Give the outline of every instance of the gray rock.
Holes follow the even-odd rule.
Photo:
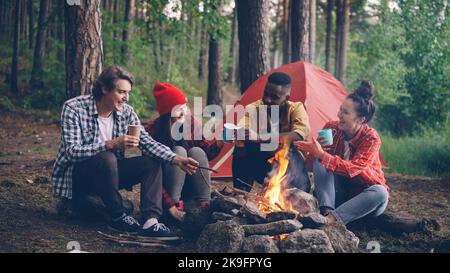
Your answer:
[[[354,253],[357,251],[359,243],[359,238],[352,232],[347,229],[344,224],[338,222],[320,227],[320,229],[324,231],[327,235],[330,240],[332,246],[336,253]]]
[[[199,238],[197,242],[197,250],[202,253],[235,253],[240,252],[242,244],[244,237],[244,231],[242,227],[236,222],[232,220],[227,221],[221,221],[211,224],[207,225],[201,233]]]
[[[319,213],[319,206],[318,202],[316,198],[310,194],[296,188],[293,188],[286,190],[285,196],[288,201],[292,204],[293,204],[293,209],[295,209],[298,213],[298,214],[302,215],[310,213]]]
[[[242,245],[242,250],[240,250],[244,253],[278,253],[279,249],[276,243],[270,236],[264,235],[263,236],[259,235],[254,235],[245,238]]]
[[[300,221],[289,219],[291,220],[285,220],[268,223],[264,224],[248,225],[244,225],[242,226],[245,232],[246,236],[253,235],[276,235],[289,233],[293,232],[302,228]]]
[[[331,243],[329,239],[324,231],[320,230],[305,229],[291,233],[285,239],[281,240],[280,245],[280,252],[285,253],[334,253]]]
[[[304,228],[315,229],[319,228],[327,224],[327,220],[325,217],[318,213],[308,213],[310,214],[303,215],[299,217],[299,220],[302,224]]]

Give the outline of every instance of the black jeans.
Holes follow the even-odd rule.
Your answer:
[[[155,159],[145,156],[135,157],[118,160],[114,153],[107,151],[100,153],[93,157],[82,162],[75,164],[73,174],[73,193],[75,201],[82,199],[85,195],[96,195],[100,196],[112,218],[116,218],[123,214],[125,210],[122,203],[122,197],[119,192],[119,189],[131,189],[133,185],[141,183],[140,208],[141,217],[143,221],[153,217],[158,218],[162,213],[162,178],[161,163]]]
[[[272,169],[272,165],[267,162],[268,159],[274,156],[275,152],[260,151],[258,144],[246,143],[245,147],[241,148],[235,146],[232,162],[233,182],[234,187],[240,189],[247,191],[252,189],[248,186],[238,181],[237,178],[243,181],[247,184],[252,185],[254,180],[263,185],[265,178]],[[309,193],[311,187],[310,180],[306,169],[306,165],[303,158],[295,147],[291,145],[289,152],[289,164],[287,170],[288,175],[285,181],[287,187],[290,188],[294,187]]]

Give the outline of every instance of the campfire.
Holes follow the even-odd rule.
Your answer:
[[[326,225],[326,220],[319,212],[319,205],[314,196],[297,188],[288,186],[290,180],[294,179],[295,174],[288,171],[289,159],[289,145],[285,144],[269,161],[273,167],[266,179],[264,189],[255,183],[249,193],[220,183],[214,183],[210,208],[193,208],[187,211],[184,227],[184,233],[196,239],[198,252],[272,252],[352,252],[356,250],[359,241],[357,237],[346,229],[344,225],[338,227]],[[240,182],[246,184],[245,180]]]
[[[286,197],[285,192],[286,188],[285,183],[286,179],[289,174],[287,172],[287,168],[289,164],[289,146],[286,142],[281,149],[275,154],[273,158],[269,159],[269,163],[273,164],[273,169],[269,175],[266,182],[267,185],[263,193],[264,199],[258,201],[259,208],[263,213],[267,214],[271,212],[278,211],[285,211],[297,213],[294,209],[291,203]]]

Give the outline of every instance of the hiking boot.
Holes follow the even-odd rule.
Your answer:
[[[121,233],[132,234],[138,234],[141,229],[141,227],[138,221],[131,216],[124,213],[122,216],[110,222],[108,226],[108,229]]]
[[[181,239],[177,235],[170,231],[171,230],[162,223],[156,223],[146,229],[140,229],[139,235],[146,238],[164,241],[170,241],[177,240]]]

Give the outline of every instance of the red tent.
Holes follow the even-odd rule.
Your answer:
[[[331,120],[336,120],[338,111],[341,104],[348,94],[343,85],[329,73],[314,65],[306,62],[297,62],[288,64],[272,70],[259,78],[248,88],[237,103],[245,106],[257,100],[262,98],[264,89],[269,75],[274,72],[280,71],[290,75],[292,80],[291,87],[291,95],[290,100],[295,102],[300,101],[304,103],[309,117],[311,128],[310,138],[313,136],[317,136],[317,132],[322,129],[325,123]],[[232,177],[232,156],[234,147],[233,144],[226,144],[221,152],[214,160],[210,162],[210,166],[218,170],[218,174],[211,173],[213,177]],[[231,112],[226,115],[232,115]]]

